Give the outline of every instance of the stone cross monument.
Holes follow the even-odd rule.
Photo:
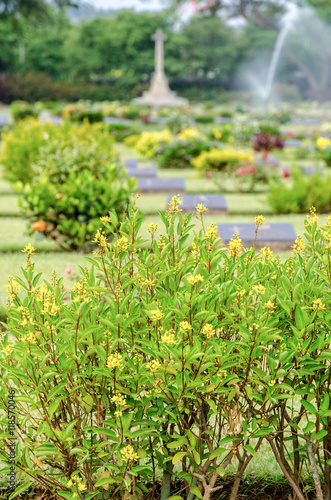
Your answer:
[[[164,41],[167,39],[160,27],[152,37],[155,42],[155,71],[151,80],[150,89],[142,94],[143,96],[134,100],[134,102],[138,104],[154,106],[154,107],[161,106],[179,106],[188,104],[187,99],[177,97],[175,92],[172,92],[169,87],[168,80],[165,75],[164,70]]]

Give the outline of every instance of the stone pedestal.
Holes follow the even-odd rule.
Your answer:
[[[158,29],[152,38],[155,42],[155,72],[152,78],[150,88],[148,91],[144,92],[142,97],[134,99],[133,103],[144,105],[149,105],[154,107],[169,106],[182,106],[188,104],[188,100],[177,96],[175,92],[171,91],[169,87],[168,80],[165,75],[164,70],[164,49],[163,43],[166,38],[161,29]]]

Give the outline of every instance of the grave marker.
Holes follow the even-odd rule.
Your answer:
[[[157,175],[157,169],[153,166],[141,168],[128,166],[126,169],[126,172],[127,176],[132,177],[139,178],[143,177],[148,178],[155,178]]]
[[[123,161],[127,168],[137,168],[138,166],[138,160],[135,158],[127,158],[123,160]]]
[[[174,192],[179,193],[185,193],[186,191],[184,179],[180,178],[138,178],[138,187],[140,192],[151,193],[170,193]]]
[[[284,146],[287,147],[301,147],[302,143],[302,141],[298,139],[288,139],[284,141]]]
[[[198,204],[205,205],[208,210],[207,215],[216,214],[228,214],[228,209],[225,197],[219,194],[185,194],[181,196],[182,205],[181,203],[180,207],[183,213],[187,213],[194,212]],[[168,203],[169,203],[173,195],[168,196]]]
[[[290,250],[297,236],[291,223],[270,223],[259,227],[257,239],[256,249],[260,249],[263,247],[269,247],[273,250],[278,251]],[[218,227],[219,234],[223,242],[227,244],[236,232],[241,239],[244,247],[250,247],[254,244],[256,226],[252,223],[220,223]]]

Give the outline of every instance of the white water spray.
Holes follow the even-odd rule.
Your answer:
[[[299,8],[294,4],[290,3],[288,7],[287,11],[283,17],[280,24],[281,28],[276,42],[270,63],[268,70],[266,82],[264,87],[262,91],[262,99],[267,100],[270,96],[281,52],[288,34],[293,27],[295,23],[298,18],[299,12]]]

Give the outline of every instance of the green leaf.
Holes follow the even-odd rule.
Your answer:
[[[313,432],[311,435],[311,440],[313,441],[321,439],[327,435],[329,433],[325,430],[323,429],[318,432]]]
[[[313,415],[317,416],[318,414],[317,410],[314,405],[303,399],[302,398],[301,403],[304,407],[305,408]]]
[[[202,495],[198,487],[196,486],[192,486],[190,490],[191,494],[192,494],[199,498],[202,498]]]
[[[301,330],[305,328],[305,323],[303,313],[300,307],[300,306],[297,305],[295,311],[295,320],[298,327]]]
[[[210,460],[212,460],[217,457],[221,455],[226,451],[228,451],[224,448],[219,448],[215,450],[210,454],[209,459]]]
[[[11,500],[25,491],[31,486],[32,482],[30,481],[25,481],[23,484],[18,486],[13,493],[9,496],[9,500]]]
[[[95,487],[103,486],[105,485],[117,483],[120,481],[113,479],[115,478],[109,477],[104,477],[95,483]]]
[[[308,422],[308,423],[305,428],[303,432],[306,434],[307,433],[309,433],[313,431],[314,428],[315,430],[315,423],[311,422]]]
[[[175,464],[179,461],[185,456],[187,455],[187,452],[179,452],[175,454],[172,459],[172,463]]]
[[[251,445],[247,444],[242,447],[247,451],[255,458],[257,457],[257,453]]]

